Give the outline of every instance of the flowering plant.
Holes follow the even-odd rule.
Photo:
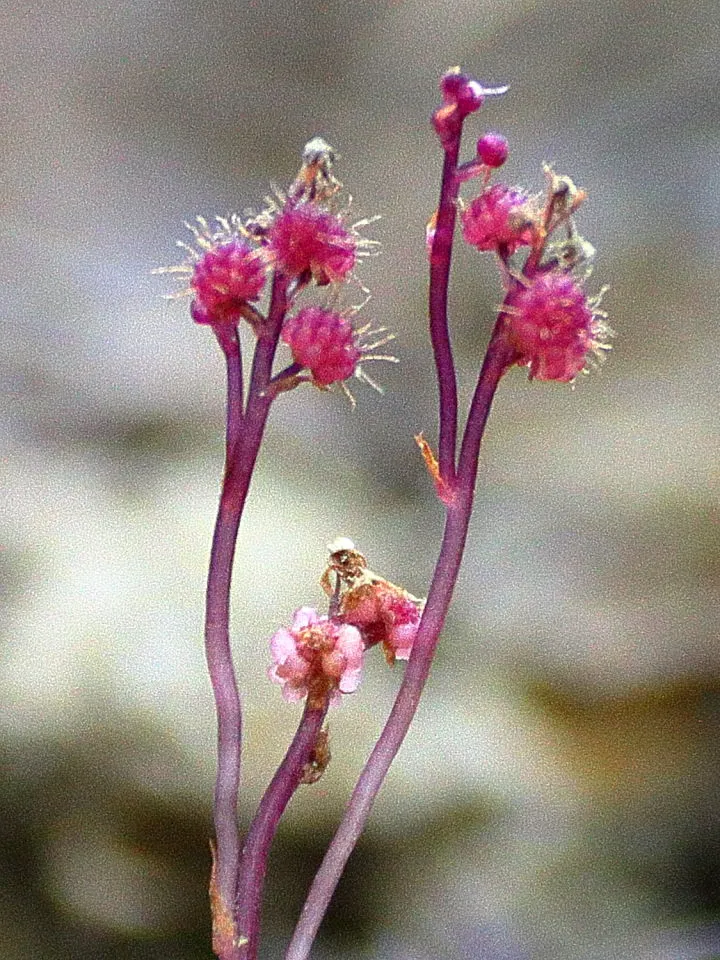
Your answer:
[[[445,513],[445,530],[426,601],[370,571],[365,558],[346,537],[333,542],[321,583],[328,597],[327,614],[305,606],[271,637],[269,675],[287,701],[306,702],[297,732],[265,793],[242,845],[238,831],[237,808],[241,761],[241,701],[231,654],[229,612],[232,564],[240,522],[271,406],[278,396],[306,382],[325,392],[336,384],[354,401],[348,385],[355,378],[375,385],[364,369],[367,362],[396,358],[377,352],[393,338],[384,329],[355,323],[359,307],[339,308],[340,297],[375,244],[360,232],[373,221],[350,224],[338,199],[342,187],[335,175],[333,150],[319,137],[306,144],[300,171],[285,194],[280,194],[256,217],[195,221],[185,263],[168,270],[186,277],[193,320],[211,328],[224,354],[227,371],[226,463],[210,561],[206,596],[205,647],[218,718],[218,762],[214,809],[215,835],[210,889],[213,921],[213,947],[220,960],[255,960],[258,952],[262,890],[270,847],[282,814],[298,785],[320,779],[330,758],[328,734],[323,725],[328,710],[359,688],[364,658],[379,645],[389,663],[408,661],[393,708],[355,787],[342,820],[314,880],[286,955],[287,960],[306,959],[340,876],[368,818],[375,797],[411,723],[431,665],[458,576],[474,500],[479,453],[491,405],[500,380],[515,365],[527,368],[532,379],[571,382],[606,352],[610,333],[598,300],[585,292],[594,250],[577,232],[573,218],[586,195],[570,180],[545,167],[545,193],[535,196],[492,178],[508,157],[508,142],[495,132],[480,136],[473,158],[460,164],[461,137],[466,118],[506,88],[487,88],[456,69],[441,78],[442,102],[431,117],[444,157],[439,203],[428,224],[426,241],[430,266],[429,319],[439,393],[439,432],[436,454],[421,434],[416,439]],[[457,379],[448,323],[448,288],[457,217],[465,242],[495,256],[505,291],[460,436]],[[254,349],[246,386],[239,329],[244,322],[254,334]],[[327,292],[324,304],[304,300],[311,287]],[[468,182],[479,188],[471,201],[460,200],[460,188]],[[275,372],[281,342],[289,349],[290,361]]]

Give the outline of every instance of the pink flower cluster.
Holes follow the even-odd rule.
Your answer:
[[[510,188],[502,184],[496,184],[475,198],[463,212],[461,218],[463,236],[466,242],[481,251],[503,250],[512,255],[521,245],[529,245],[533,242],[535,213],[532,207],[528,195],[523,191]]]
[[[280,280],[283,295],[276,303],[276,310],[281,309],[281,339],[291,350],[293,363],[273,380],[272,389],[278,394],[307,381],[322,389],[355,377],[378,389],[360,363],[377,360],[397,362],[395,357],[373,352],[394,337],[386,335],[372,341],[374,336],[385,332],[385,328],[355,327],[350,319],[360,308],[335,309],[337,298],[334,290],[328,306],[315,305],[298,308],[298,300],[309,285],[322,286],[347,284],[354,279],[357,265],[377,242],[362,236],[358,229],[371,223],[373,218],[348,225],[344,211],[337,209],[335,198],[342,185],[333,175],[334,151],[318,136],[305,145],[302,167],[285,195],[279,193],[262,212],[250,218],[220,217],[212,225],[202,217],[187,225],[193,235],[195,244],[178,243],[187,253],[186,263],[156,271],[186,275],[188,287],[176,296],[191,295],[191,315],[197,323],[210,325],[223,343],[240,321],[245,319],[258,337],[269,319],[258,304],[270,281]],[[344,393],[355,403],[347,386]]]
[[[358,239],[345,225],[340,216],[324,210],[309,202],[288,204],[277,217],[271,227],[268,236],[269,247],[276,263],[287,276],[295,278],[312,277],[318,285],[341,282],[347,279],[357,263]]]
[[[507,157],[507,142],[497,134],[487,133],[477,141],[477,158],[460,168],[460,182],[482,177],[483,189],[471,202],[461,207],[462,234],[465,241],[480,251],[492,251],[498,256],[506,289],[498,330],[514,353],[513,364],[528,367],[531,379],[571,382],[608,348],[607,342],[611,332],[605,322],[605,314],[597,309],[598,298],[589,299],[582,284],[590,272],[586,251],[591,248],[576,233],[572,217],[585,196],[568,178],[557,176],[547,167],[548,189],[544,201],[503,183],[489,184],[493,169],[503,165]],[[524,266],[510,265],[510,259],[522,248],[528,248]],[[561,230],[565,236],[559,241],[552,240],[554,233]]]
[[[290,702],[308,697],[310,705],[321,706],[328,700],[331,704],[337,702],[339,695],[354,692],[360,684],[363,655],[366,649],[382,644],[388,663],[409,658],[417,632],[421,615],[421,604],[399,588],[385,581],[379,580],[372,583],[365,583],[346,592],[341,600],[339,613],[334,617],[321,616],[313,608],[303,607],[296,611],[290,628],[282,628],[273,635],[270,642],[273,664],[267,672],[271,680],[283,686],[283,697]]]
[[[237,323],[240,317],[243,305],[260,297],[266,282],[267,264],[263,253],[243,238],[236,236],[210,246],[194,265],[190,286],[195,298],[192,305],[193,318],[200,323]]]
[[[194,231],[202,251],[193,257],[190,290],[194,297],[192,312],[196,322],[212,324],[237,323],[242,315],[242,307],[247,303],[258,300],[264,288],[270,265],[301,284],[314,280],[319,286],[346,281],[352,273],[358,258],[359,237],[344,224],[342,217],[307,201],[287,202],[278,213],[264,215],[271,223],[255,230],[255,235],[236,219],[224,222],[224,228],[214,234]]]
[[[356,332],[350,322],[336,311],[315,306],[304,308],[285,322],[282,332],[282,339],[289,347],[296,363],[308,369],[315,384],[322,387],[350,378],[355,372],[362,355]]]
[[[589,356],[603,348],[606,332],[602,315],[595,312],[584,291],[572,274],[565,272],[547,271],[526,282],[518,280],[506,298],[503,318],[507,339],[517,352],[517,364],[528,367],[531,379],[571,382],[586,366]]]

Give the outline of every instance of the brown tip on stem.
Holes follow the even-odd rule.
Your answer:
[[[437,495],[442,502],[449,506],[454,501],[455,497],[454,491],[441,475],[438,461],[433,452],[429,444],[425,439],[422,433],[415,435],[414,439],[419,447],[427,469],[432,479],[435,486]]]

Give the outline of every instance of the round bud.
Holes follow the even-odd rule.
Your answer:
[[[501,135],[496,133],[488,132],[478,139],[477,144],[477,155],[480,162],[491,168],[497,168],[503,165],[507,159],[509,151],[507,139]]]

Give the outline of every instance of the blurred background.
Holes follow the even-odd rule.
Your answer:
[[[173,286],[151,268],[179,261],[184,219],[259,208],[266,193],[294,177],[304,142],[320,133],[334,145],[356,217],[383,215],[367,233],[382,241],[382,254],[361,267],[373,297],[363,315],[396,330],[401,365],[374,368],[386,396],[358,387],[355,412],[339,394],[300,389],[276,403],[242,531],[233,616],[238,667],[246,700],[247,750],[241,814],[247,821],[300,716],[265,679],[269,635],[301,604],[318,604],[327,543],[340,533],[353,538],[376,571],[422,596],[436,559],[443,518],[411,436],[421,430],[434,437],[437,404],[426,327],[425,223],[436,205],[441,155],[428,123],[442,70],[455,64],[511,91],[470,120],[467,147],[487,128],[504,132],[512,147],[504,178],[539,191],[546,160],[589,192],[578,226],[599,250],[591,291],[610,283],[604,304],[617,335],[608,364],[575,387],[529,383],[518,369],[503,382],[488,432],[467,559],[424,701],[337,894],[314,955],[323,960],[693,960],[720,957],[720,653],[718,645],[718,324],[720,219],[720,11],[715,1],[453,0],[186,2],[20,2],[2,13],[2,421],[0,709],[0,959],[187,960],[210,956],[207,886],[215,741],[213,704],[201,644],[204,581],[222,463],[224,371],[213,337],[189,320],[187,303],[162,301]],[[321,783],[299,791],[279,833],[269,872],[265,957],[280,957],[307,887],[401,679],[376,656],[360,691],[331,716],[333,760]],[[494,264],[463,248],[457,256],[451,311],[465,397],[471,389],[501,293]]]

